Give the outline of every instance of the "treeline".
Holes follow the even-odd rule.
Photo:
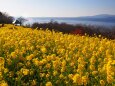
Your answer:
[[[103,38],[114,39],[115,39],[115,27],[108,28],[103,26],[85,25],[80,24],[74,25],[63,23],[54,22],[51,22],[47,23],[34,23],[30,26],[34,29],[39,28],[37,29],[42,28],[45,30],[47,27],[49,30],[53,30],[65,33],[74,34],[84,35],[85,33],[90,36],[97,36],[101,35]]]
[[[14,19],[13,17],[9,15],[5,12],[0,12],[0,24],[12,24],[12,23]]]

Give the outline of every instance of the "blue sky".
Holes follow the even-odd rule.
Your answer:
[[[115,15],[115,0],[0,0],[0,11],[6,12],[13,16],[17,16],[32,17],[72,17],[85,16],[89,16],[101,14],[110,14]]]

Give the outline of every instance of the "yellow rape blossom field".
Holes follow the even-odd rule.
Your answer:
[[[109,40],[105,38],[92,37],[88,37],[87,35],[83,36],[67,34],[62,34],[61,32],[57,32],[46,30],[41,30],[43,29],[37,30],[38,29],[33,30],[30,28],[25,28],[20,26],[6,25],[4,26],[6,27],[1,27],[0,30],[0,86],[114,86],[115,84],[115,40]]]

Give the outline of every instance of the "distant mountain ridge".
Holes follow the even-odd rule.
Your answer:
[[[101,15],[90,16],[78,17],[76,18],[79,20],[83,20],[92,21],[96,21],[109,22],[115,22],[115,15],[103,14],[99,14]]]
[[[103,14],[99,14],[101,15],[96,15],[93,17],[102,18],[113,17],[115,17],[115,15]]]

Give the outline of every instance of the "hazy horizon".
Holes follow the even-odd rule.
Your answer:
[[[5,12],[7,12],[9,15],[17,17],[21,16],[26,17],[75,17],[88,16],[92,16],[102,14],[106,14],[115,15],[115,9],[114,11],[115,5],[115,0],[3,0],[5,1],[1,0],[0,1],[0,11]]]

